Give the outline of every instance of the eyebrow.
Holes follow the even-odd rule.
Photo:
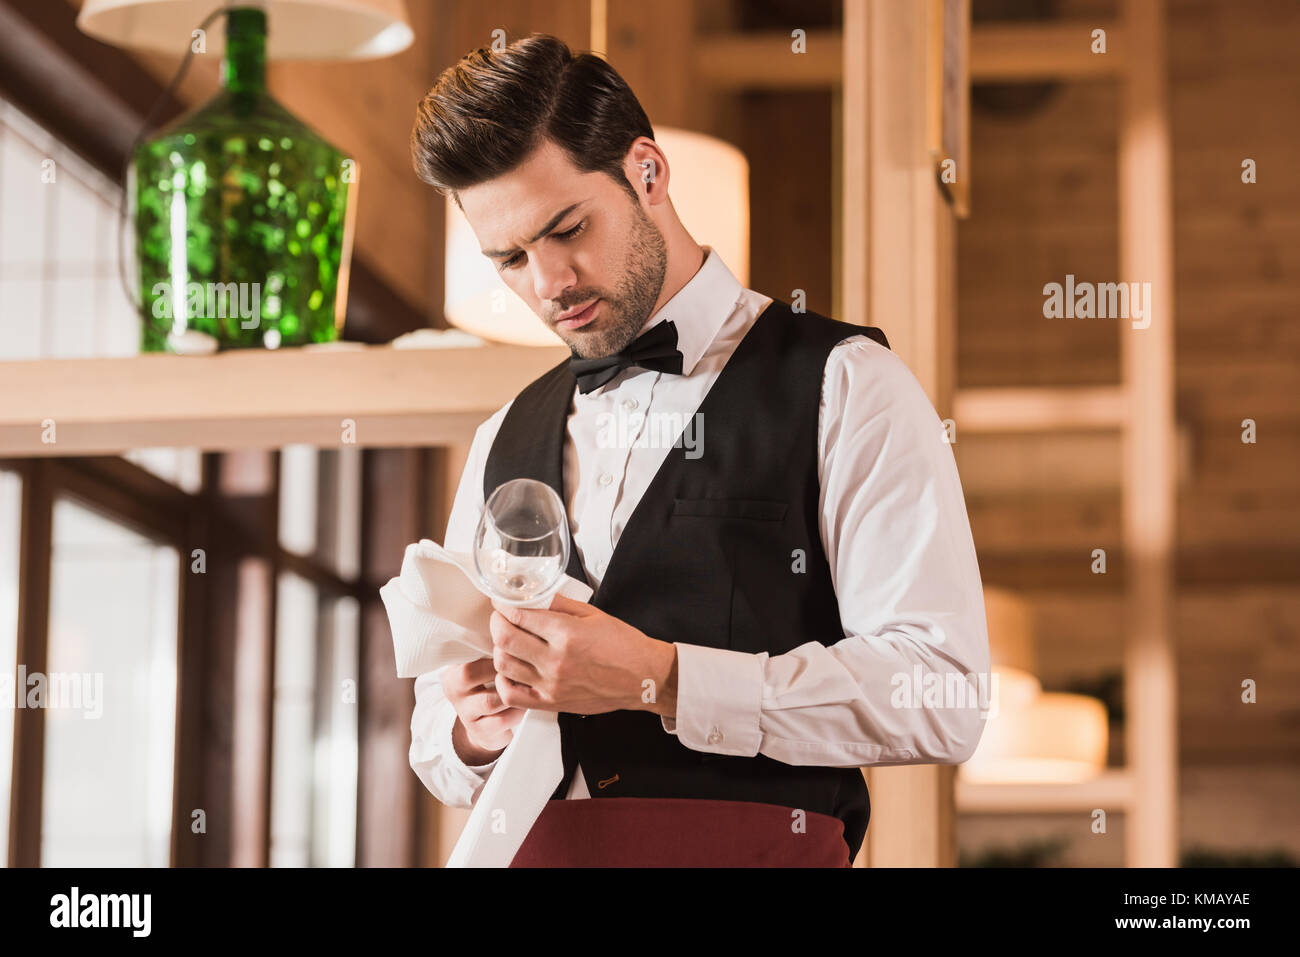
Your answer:
[[[533,236],[527,242],[534,242],[555,230],[559,223],[583,203],[579,202],[571,205],[562,210],[554,216]],[[491,250],[483,250],[483,255],[490,258],[507,258],[516,254],[520,251],[518,247],[503,251]]]

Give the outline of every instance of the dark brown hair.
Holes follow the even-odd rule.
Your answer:
[[[553,36],[535,33],[498,50],[480,47],[443,72],[418,107],[410,142],[416,175],[445,194],[450,192],[459,204],[458,191],[502,175],[517,167],[545,138],[555,142],[583,172],[605,172],[637,199],[622,165],[633,142],[641,135],[653,139],[653,130],[643,108],[623,78],[603,59],[587,51],[574,55],[565,43]]]

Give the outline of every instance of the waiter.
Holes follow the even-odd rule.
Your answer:
[[[691,238],[670,201],[671,166],[633,92],[604,60],[537,33],[499,50],[478,49],[444,72],[418,107],[411,152],[420,178],[455,198],[501,279],[569,346],[572,356],[530,384],[476,431],[446,531],[446,548],[469,553],[482,502],[500,483],[524,476],[549,483],[567,504],[573,546],[568,573],[596,590],[589,604],[557,597],[549,609],[521,610],[498,603],[491,619],[494,657],[418,677],[409,760],[425,786],[447,806],[470,807],[527,708],[558,712],[565,774],[511,866],[847,866],[861,847],[871,811],[861,766],[963,762],[974,750],[983,724],[973,696],[937,699],[913,685],[973,688],[989,666],[981,583],[954,457],[934,408],[882,332],[803,312],[742,286],[714,249]]]

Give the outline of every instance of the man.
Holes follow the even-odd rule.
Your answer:
[[[557,597],[548,611],[497,607],[491,619],[494,657],[417,678],[410,761],[427,788],[449,806],[470,807],[527,708],[559,712],[565,775],[512,865],[694,864],[847,866],[862,844],[871,808],[860,766],[965,761],[981,735],[980,711],[969,699],[934,701],[931,686],[968,688],[989,669],[982,588],[953,454],[928,397],[879,332],[804,313],[741,286],[715,251],[696,242],[680,223],[670,198],[671,166],[634,94],[607,62],[538,34],[497,51],[479,49],[445,72],[418,108],[411,149],[420,178],[455,198],[504,281],[569,347],[573,356],[538,379],[477,429],[443,544],[467,553],[485,496],[510,478],[529,477],[552,484],[567,506],[574,546],[568,572],[596,589],[589,604]]]

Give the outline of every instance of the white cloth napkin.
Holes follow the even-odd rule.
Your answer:
[[[400,574],[379,589],[392,628],[398,677],[409,677],[493,655],[493,645],[489,629],[492,600],[478,579],[471,555],[447,551],[430,539],[407,546]],[[473,810],[447,865],[451,867],[508,867],[563,775],[558,715],[553,711],[527,710],[477,798]],[[527,607],[548,607],[556,591],[576,600],[588,601],[593,589],[565,574],[550,593],[520,605]]]

